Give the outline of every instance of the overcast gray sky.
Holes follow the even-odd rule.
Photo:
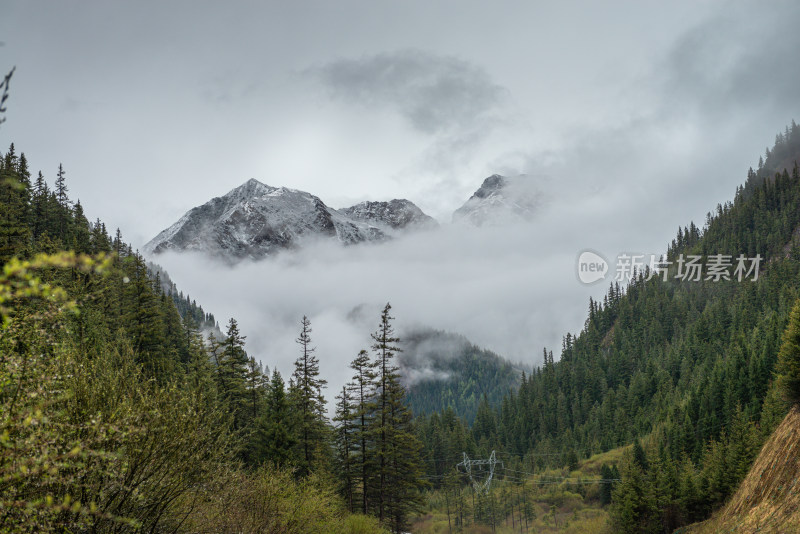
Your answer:
[[[363,302],[408,301],[398,315],[458,331],[514,359],[536,360],[542,345],[557,346],[563,333],[581,328],[588,296],[602,294],[604,288],[579,286],[571,272],[578,250],[590,247],[612,256],[621,251],[662,252],[679,225],[704,222],[705,213],[729,198],[778,131],[799,114],[800,8],[792,2],[650,1],[606,2],[349,1],[243,2],[50,2],[4,0],[0,13],[0,70],[17,66],[0,141],[4,149],[12,140],[52,182],[59,161],[64,164],[72,197],[81,199],[90,218],[99,217],[139,247],[190,209],[254,177],[267,184],[310,191],[335,208],[367,199],[408,198],[442,222],[492,173],[528,173],[538,182],[545,204],[537,220],[509,240],[448,234],[448,245],[429,241],[378,251],[395,259],[397,284],[362,294],[355,289],[365,269],[386,266],[368,251],[344,257],[329,250],[333,264],[305,268],[293,294],[250,288],[267,275],[284,281],[298,275],[297,265],[241,266],[239,301],[228,297],[237,290],[220,270],[202,276],[178,260],[164,262],[178,283],[219,316],[238,315],[255,352],[276,353],[258,326],[280,315],[315,314],[322,332],[340,331],[341,313]],[[426,298],[435,284],[440,301],[457,292],[473,295],[456,299],[462,311],[449,318]],[[496,263],[489,263],[481,247],[493,247]],[[342,341],[342,359],[358,343]],[[416,250],[431,252],[423,261]],[[500,273],[492,283],[486,273]]]

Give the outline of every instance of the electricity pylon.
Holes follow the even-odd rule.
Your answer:
[[[465,451],[463,454],[463,461],[456,465],[457,469],[463,467],[464,471],[469,477],[474,489],[476,493],[488,494],[493,477],[495,466],[499,463],[503,468],[503,462],[496,460],[495,451],[493,450],[490,455],[489,459],[484,459],[470,460]],[[476,480],[473,475],[472,466],[480,466],[481,472],[484,466],[488,466],[488,474],[485,480]]]

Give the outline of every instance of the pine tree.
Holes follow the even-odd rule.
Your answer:
[[[319,362],[315,354],[316,348],[312,346],[310,321],[305,315],[301,321],[301,332],[296,341],[301,347],[301,355],[297,358],[293,375],[293,387],[291,391],[292,402],[297,411],[297,438],[300,455],[298,463],[298,475],[307,476],[321,459],[325,430],[325,401],[321,390],[326,386],[327,381],[319,377]]]
[[[47,226],[47,203],[50,193],[47,184],[41,171],[39,171],[35,183],[33,190],[33,224],[32,226],[34,239],[38,239],[44,233]]]
[[[80,253],[91,253],[90,242],[91,238],[90,233],[90,225],[84,214],[83,208],[79,200],[75,203],[72,225],[73,227],[71,248]]]
[[[412,428],[411,414],[405,404],[405,390],[399,379],[399,370],[392,360],[401,349],[397,345],[400,340],[395,335],[391,322],[394,318],[390,316],[391,305],[387,303],[383,310],[377,331],[371,335],[373,341],[372,348],[376,360],[376,414],[373,420],[373,434],[375,441],[376,466],[374,475],[376,479],[376,495],[374,499],[380,521],[390,527],[393,532],[401,532],[405,529],[409,514],[418,509],[421,503],[419,490],[425,485],[422,476],[421,445]]]
[[[292,451],[296,443],[294,436],[295,432],[292,426],[293,418],[291,412],[291,407],[286,396],[284,381],[277,370],[273,370],[266,397],[266,407],[256,424],[256,438],[254,442],[254,451],[252,455],[256,464],[264,463],[276,467],[286,467],[292,462]]]
[[[482,443],[486,444],[489,449],[491,445],[495,440],[497,435],[497,423],[495,413],[490,406],[484,393],[478,405],[476,417],[472,429],[474,439],[479,445]]]
[[[777,369],[779,386],[785,399],[792,404],[800,404],[800,298],[795,303],[789,318],[789,322],[784,332],[778,358]]]
[[[353,404],[347,386],[343,386],[341,393],[336,396],[337,402],[335,415],[333,421],[338,424],[335,429],[335,434],[337,453],[337,458],[341,482],[341,490],[350,513],[355,512],[355,483],[356,477],[354,457],[354,445],[356,414],[356,408]]]
[[[65,172],[61,163],[60,163],[58,168],[56,181],[55,184],[55,192],[57,196],[57,199],[60,205],[65,208],[68,207],[68,190],[65,179]]]
[[[153,293],[151,282],[147,272],[146,264],[141,256],[136,255],[132,257],[126,266],[126,274],[127,282],[123,282],[124,293],[122,301],[123,324],[131,335],[135,352],[138,360],[150,375],[165,380],[174,370],[174,362],[168,360],[164,352],[166,344],[163,325],[161,321],[160,302]]]
[[[656,498],[652,484],[647,472],[642,466],[642,457],[637,458],[638,454],[629,453],[622,464],[621,481],[612,492],[612,504],[610,512],[612,529],[618,533],[649,533],[658,531],[658,511]]]
[[[361,512],[365,514],[369,512],[370,479],[369,474],[372,457],[372,445],[371,426],[375,411],[374,396],[375,365],[370,359],[366,350],[361,350],[350,366],[355,372],[350,384],[351,396],[356,405],[354,414],[355,424],[353,440],[358,457],[358,466],[354,469],[358,475],[358,485],[361,489]]]
[[[28,199],[28,188],[19,173],[19,160],[16,155],[13,143],[12,143],[7,154],[0,161],[0,264],[14,256],[21,255],[28,246],[30,238],[30,232],[27,224],[27,216],[29,208]]]
[[[256,361],[254,357],[248,357],[246,377],[246,385],[248,393],[248,409],[250,413],[250,420],[254,421],[259,415],[268,385],[269,381],[268,374],[268,370],[265,371],[261,363]]]
[[[27,159],[24,153],[21,153],[19,159],[17,167],[17,178],[21,187],[19,192],[23,206],[23,222],[29,229],[32,225],[32,212],[31,208],[32,196],[32,190],[31,177]]]
[[[70,210],[68,194],[65,178],[65,172],[61,163],[60,162],[55,183],[55,193],[58,205],[60,208],[58,211],[58,226],[59,232],[58,237],[64,242],[66,235],[67,226]]]
[[[229,321],[226,333],[226,337],[222,342],[220,347],[218,371],[218,386],[220,394],[227,404],[234,418],[234,428],[243,431],[252,420],[248,409],[247,376],[248,357],[244,349],[244,344],[246,337],[241,335],[237,321],[231,317]]]
[[[605,506],[611,503],[613,487],[612,483],[608,481],[614,478],[612,468],[604,463],[601,468],[601,477],[605,482],[601,483],[599,492],[601,505]]]

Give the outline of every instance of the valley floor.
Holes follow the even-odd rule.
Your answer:
[[[499,477],[486,501],[494,497],[494,526],[490,513],[483,512],[483,518],[475,519],[474,515],[481,515],[481,504],[474,501],[471,488],[461,488],[466,505],[463,513],[459,513],[457,498],[452,492],[447,500],[440,489],[428,494],[427,511],[413,521],[411,532],[417,534],[444,534],[457,533],[480,534],[544,533],[597,534],[608,532],[608,511],[600,502],[600,484],[591,481],[600,479],[601,465],[618,463],[627,447],[622,447],[581,461],[577,470],[569,472],[565,469],[545,471],[525,478],[525,486],[530,493],[526,495],[531,501],[526,520],[519,494],[521,486],[519,479],[512,483],[510,479]],[[544,481],[560,478],[563,482],[556,484]],[[463,524],[459,524],[460,516],[463,516]]]

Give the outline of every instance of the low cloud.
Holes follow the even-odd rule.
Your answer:
[[[667,107],[673,111],[679,106],[689,106],[692,110],[715,119],[722,115],[738,115],[743,105],[745,113],[754,108],[762,112],[778,110],[796,111],[798,103],[797,88],[800,83],[800,56],[796,53],[800,46],[800,35],[795,26],[800,17],[800,5],[795,2],[779,1],[766,10],[758,4],[732,3],[726,11],[701,23],[680,38],[665,59],[662,70]]]
[[[404,369],[403,379],[405,384],[408,386],[412,386],[418,383],[428,381],[443,381],[448,380],[451,376],[450,372],[441,370],[437,370],[430,367],[424,367],[420,369],[414,368]]]
[[[536,190],[543,200],[529,224],[480,228],[444,225],[439,231],[418,234],[384,244],[350,247],[324,243],[259,263],[243,263],[231,269],[195,256],[166,255],[158,258],[180,286],[220,318],[234,316],[240,321],[250,353],[284,373],[291,372],[301,316],[310,316],[323,374],[329,381],[328,399],[353,375],[347,366],[360,350],[368,348],[383,305],[391,301],[399,333],[422,326],[465,334],[470,341],[526,366],[540,363],[543,345],[558,355],[562,335],[582,329],[590,296],[601,299],[608,285],[583,286],[576,279],[575,264],[579,251],[592,248],[612,260],[620,253],[661,254],[677,229],[693,220],[700,226],[717,203],[730,199],[761,152],[783,126],[800,113],[800,99],[797,95],[800,36],[791,26],[800,10],[787,4],[780,10],[760,13],[753,7],[702,23],[681,37],[653,66],[652,72],[624,89],[619,102],[599,102],[620,113],[605,125],[576,130],[539,152],[521,142],[499,146],[484,175],[454,176],[438,174],[423,186],[434,192],[416,202],[461,204],[466,199],[458,184],[472,182],[471,191],[490,173],[536,175]],[[502,119],[505,93],[479,66],[414,50],[336,61],[308,72],[322,82],[334,99],[345,104],[398,113],[417,131],[429,137],[431,169],[480,142],[486,144],[481,127]]]
[[[414,129],[427,134],[438,134],[454,130],[469,131],[491,119],[502,104],[506,93],[505,89],[493,82],[487,72],[474,64],[454,57],[442,56],[416,50],[404,50],[353,59],[341,59],[307,71],[322,82],[333,98],[343,102],[379,109],[391,109],[402,115]]]
[[[370,333],[377,329],[380,311],[387,301],[392,303],[396,329],[402,334],[424,327],[465,334],[472,343],[529,366],[539,363],[543,346],[557,349],[565,332],[582,328],[588,289],[577,281],[574,272],[575,257],[574,240],[561,240],[532,225],[482,228],[447,226],[432,232],[423,232],[385,243],[343,247],[333,243],[323,243],[257,263],[245,262],[232,268],[192,254],[166,254],[155,258],[183,288],[190,288],[193,297],[221,320],[234,315],[247,339],[247,350],[267,365],[289,374],[299,351],[295,341],[303,314],[310,318],[323,374],[329,381],[328,399],[353,375],[348,365],[360,350],[371,347]],[[417,366],[425,376],[443,378]]]

